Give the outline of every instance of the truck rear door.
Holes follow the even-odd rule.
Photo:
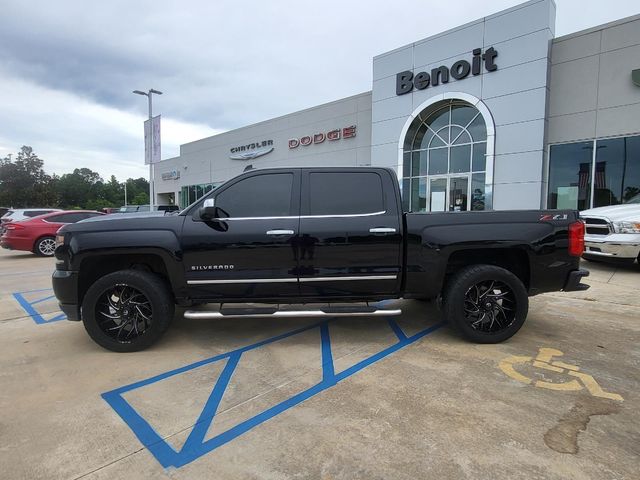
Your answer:
[[[298,245],[298,255],[300,292],[302,297],[353,296],[393,294],[399,291],[401,271],[401,220],[393,185],[393,177],[385,170],[354,169],[350,170],[302,169],[302,204]]]

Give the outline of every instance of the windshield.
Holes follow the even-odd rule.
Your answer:
[[[640,204],[640,193],[636,195],[623,203],[627,204]]]

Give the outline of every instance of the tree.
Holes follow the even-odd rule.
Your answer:
[[[113,174],[108,181],[104,185],[104,197],[107,203],[104,207],[116,207],[120,206],[124,204],[124,185],[119,182]]]
[[[76,169],[70,174],[66,174],[62,175],[57,183],[57,188],[60,200],[60,205],[64,208],[87,208],[87,205],[90,200],[98,200],[100,204],[105,202],[102,194],[103,188],[103,181],[99,174],[87,168]]]
[[[0,164],[0,204],[17,208],[25,208],[35,206],[54,206],[57,202],[57,196],[54,188],[55,184],[52,178],[43,171],[44,162],[34,153],[32,148],[28,146],[23,146],[13,162],[10,158],[1,159]]]
[[[623,201],[627,201],[629,200],[635,196],[640,193],[640,188],[632,186],[628,186],[625,190],[623,197]]]
[[[20,208],[37,207],[56,207],[68,209],[75,209],[79,208],[97,210],[107,207],[118,207],[124,204],[124,184],[119,182],[113,174],[106,183],[97,172],[87,168],[77,168],[70,173],[48,176],[43,169],[44,161],[39,158],[30,146],[23,146],[13,162],[10,158],[0,158],[0,206]],[[128,201],[132,204],[149,204],[149,182],[142,177],[127,180]]]
[[[148,194],[144,192],[140,192],[139,194],[138,192],[130,203],[133,205],[145,205],[149,204],[149,196]]]
[[[141,177],[136,179],[127,179],[127,186],[129,203],[136,205],[149,204],[149,182],[145,178]]]

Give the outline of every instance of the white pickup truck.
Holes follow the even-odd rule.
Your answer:
[[[580,217],[586,222],[585,251],[583,257],[589,260],[600,260],[615,259],[631,263],[635,261],[640,262],[640,193],[623,204],[609,206],[590,209],[581,212]]]

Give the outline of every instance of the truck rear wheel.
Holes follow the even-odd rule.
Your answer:
[[[123,270],[106,275],[95,282],[86,293],[82,305],[82,318],[85,328],[92,339],[101,346],[114,352],[131,352],[143,350],[158,341],[168,328],[174,314],[174,304],[171,294],[162,279],[153,273],[137,270]]]
[[[491,265],[474,265],[462,269],[454,275],[446,287],[443,300],[443,311],[445,317],[465,339],[478,343],[498,343],[510,338],[522,327],[528,312],[528,297],[526,289],[521,280],[511,272],[503,268]]]

